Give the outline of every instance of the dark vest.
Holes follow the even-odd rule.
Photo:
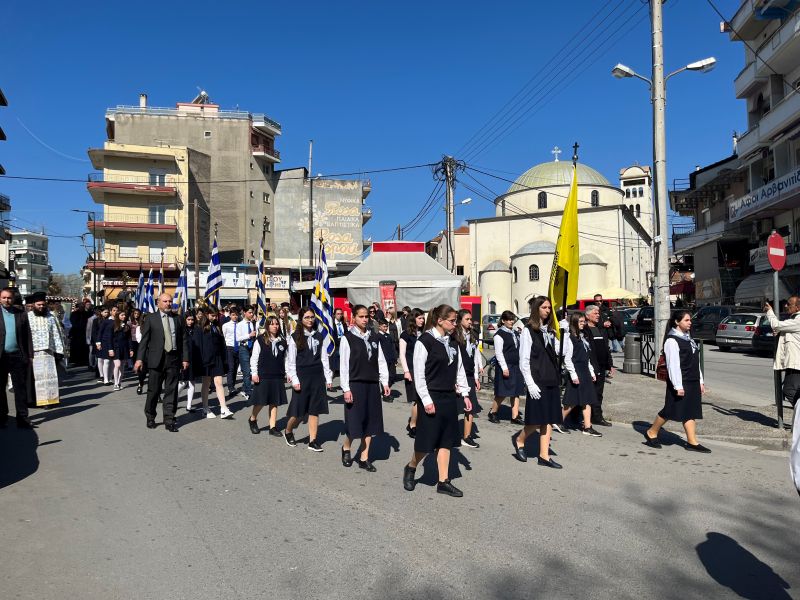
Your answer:
[[[428,353],[425,368],[425,378],[428,390],[435,392],[455,392],[458,368],[458,345],[452,338],[448,338],[448,345],[454,349],[452,364],[450,363],[448,353],[443,344],[435,339],[430,333],[424,332],[417,341],[424,345]]]
[[[405,331],[401,335],[401,339],[406,340],[406,351],[405,355],[407,364],[410,372],[411,372],[413,376],[413,356],[415,344],[417,343],[418,339],[414,334],[411,334]]]
[[[372,352],[371,358],[368,356],[367,349],[364,341],[348,330],[344,335],[348,342],[350,351],[349,360],[349,375],[350,381],[373,383],[377,383],[379,379],[378,357],[379,347],[379,342],[376,334],[370,332],[368,339]]]
[[[515,333],[510,333],[503,330],[498,330],[495,334],[495,336],[500,336],[503,340],[503,347],[502,352],[507,365],[511,366],[515,366],[519,365],[519,351],[517,345],[515,345],[515,338],[519,341]]]
[[[693,352],[691,342],[682,337],[671,335],[667,337],[674,339],[678,343],[679,349],[680,366],[683,382],[700,382],[700,374],[699,351]]]
[[[305,350],[298,349],[295,364],[297,372],[322,372],[321,352],[323,351],[325,336],[322,332],[316,331],[312,336],[319,342],[316,352],[312,352],[310,344],[307,343]]]
[[[587,325],[585,332],[588,331],[588,336],[592,349],[590,356],[591,363],[597,376],[602,376],[612,363],[608,342],[608,334],[606,329]]]
[[[397,361],[397,352],[394,341],[389,332],[386,335],[378,333],[377,336],[384,354],[384,357],[388,365],[394,365]]]
[[[584,346],[581,338],[570,334],[570,338],[572,343],[572,361],[575,366],[577,371],[578,366],[585,365],[587,369],[590,361],[589,354]]]
[[[559,385],[559,377],[558,360],[553,345],[545,346],[544,335],[541,331],[534,331],[529,329],[532,341],[530,357],[530,368],[532,377],[535,383],[541,387],[553,387]]]
[[[278,349],[277,356],[273,356],[273,349],[272,344],[268,346],[263,336],[259,336],[257,342],[259,346],[259,357],[257,371],[259,378],[266,379],[283,379],[285,376],[285,359],[287,347],[287,342],[282,338],[277,338],[273,343]]]
[[[474,378],[475,364],[475,353],[478,352],[477,346],[471,335],[470,341],[464,344],[459,344],[462,355],[462,362],[468,381],[470,381]],[[470,354],[470,349],[473,354]]]

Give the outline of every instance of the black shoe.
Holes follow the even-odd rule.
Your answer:
[[[138,385],[136,391],[137,395],[141,395],[143,390],[143,389],[141,385]]]
[[[581,431],[582,434],[594,437],[602,437],[602,434],[597,431],[592,427],[587,427],[589,428],[582,428]]]
[[[494,423],[498,423],[501,421],[500,420],[496,413],[490,412],[488,414],[488,418],[489,422]]]
[[[644,444],[649,447],[656,449],[661,449],[662,447],[661,443],[658,441],[657,437],[653,438],[649,437],[646,431],[644,433],[645,440]]]
[[[480,447],[480,444],[479,444],[473,440],[471,436],[467,438],[463,438],[461,441],[461,445],[476,449]]]
[[[359,468],[366,470],[368,472],[376,472],[377,470],[369,460],[364,461],[360,460],[356,461],[358,462]]]
[[[545,460],[541,456],[537,456],[537,465],[549,467],[555,469],[561,469],[564,467],[558,463],[551,459]]]
[[[276,428],[278,427],[274,427],[269,429],[269,433],[271,436],[278,437],[282,437],[282,435],[281,431]]]
[[[323,452],[323,448],[321,446],[316,440],[309,441],[308,448],[308,449],[315,452]]]
[[[524,447],[518,446],[517,441],[517,433],[511,437],[512,444],[514,448],[515,452],[515,458],[521,462],[527,462],[527,456]]]
[[[601,418],[596,421],[593,421],[594,426],[595,425],[607,427],[611,427],[612,423],[601,417]]]
[[[248,419],[248,422],[249,428],[252,434],[259,434],[260,430],[258,426],[257,421],[251,420],[253,419]]]
[[[520,415],[515,418],[512,418],[510,422],[513,424],[524,426],[524,421],[523,417]]]
[[[177,432],[180,430],[175,422],[173,422],[168,424],[165,423],[165,430],[171,432]]]
[[[452,484],[449,479],[444,481],[437,484],[437,493],[444,494],[448,495],[452,497],[463,497],[463,492],[454,486]]]
[[[394,402],[394,398],[390,395],[391,396],[387,396],[383,397],[383,402],[388,403],[392,403]]]
[[[407,423],[406,430],[408,434],[412,439],[415,438],[416,434],[416,427],[412,427],[410,426],[411,418],[409,418]]]
[[[293,447],[297,446],[293,433],[285,432],[283,432],[283,436],[287,445],[291,447]]]
[[[692,445],[687,442],[685,446],[685,450],[689,451],[701,453],[710,453],[711,451],[709,448],[705,447],[700,444]]]
[[[151,419],[148,419],[147,422],[147,428],[151,429],[155,429],[157,426],[155,420]]]
[[[403,485],[405,490],[409,491],[413,491],[416,485],[415,474],[416,469],[406,465],[404,469],[403,480]]]
[[[342,447],[342,462],[343,466],[348,468],[352,466],[353,462],[351,455],[350,450],[346,450]]]
[[[16,424],[18,429],[34,429],[35,427],[28,417],[16,417]]]
[[[109,386],[113,385],[113,382],[111,381],[109,381],[104,383],[105,386]]]

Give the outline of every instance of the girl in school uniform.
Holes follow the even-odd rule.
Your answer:
[[[501,315],[502,325],[493,337],[494,346],[497,363],[494,379],[494,399],[492,408],[488,415],[489,422],[499,423],[499,410],[505,397],[511,398],[512,408],[512,415],[511,422],[520,425],[525,424],[519,414],[519,396],[524,393],[524,381],[519,366],[519,332],[512,329],[517,319],[516,315],[510,311],[504,311]]]
[[[401,364],[404,374],[406,398],[407,402],[411,403],[411,415],[408,421],[406,429],[411,438],[415,438],[418,414],[418,398],[414,382],[413,354],[416,342],[424,330],[425,318],[423,311],[414,307],[407,319],[407,329],[400,335],[399,348],[399,353]]]
[[[690,337],[691,321],[691,314],[683,309],[673,313],[666,330],[663,345],[668,375],[664,406],[651,426],[645,433],[646,445],[659,449],[661,445],[657,438],[661,427],[669,420],[682,422],[686,435],[686,450],[703,453],[712,452],[708,448],[698,443],[696,436],[696,421],[702,418],[702,396],[705,392],[703,376],[700,366],[698,344]]]
[[[219,313],[212,307],[207,307],[202,311],[198,313],[198,323],[195,328],[193,340],[201,360],[200,370],[201,380],[201,395],[204,413],[207,419],[217,417],[209,408],[209,398],[210,388],[213,382],[221,409],[220,417],[224,419],[230,418],[234,415],[227,405],[225,392],[223,386],[223,377],[225,373],[225,362],[227,351],[224,337],[219,324]]]
[[[278,316],[280,323],[280,331],[281,337],[288,340],[296,328],[294,321],[290,317],[288,308],[284,307],[281,307],[278,312]]]
[[[196,329],[196,316],[191,313],[187,313],[184,318],[184,339],[188,340],[190,350],[189,357],[189,364],[187,368],[181,371],[181,376],[182,384],[187,389],[186,411],[193,412],[200,410],[193,408],[193,401],[195,390],[195,380],[203,374],[199,370],[202,365],[202,358],[199,349],[194,343],[194,333]]]
[[[324,451],[317,440],[319,414],[328,414],[328,401],[326,391],[331,389],[332,377],[327,350],[325,346],[325,334],[317,330],[315,313],[309,306],[299,311],[300,324],[288,339],[288,344],[286,365],[287,375],[291,380],[293,391],[287,414],[289,418],[284,435],[287,445],[293,447],[297,445],[293,433],[294,428],[304,419],[308,417],[309,438],[308,449],[315,452]]]
[[[280,321],[276,316],[267,317],[266,328],[264,334],[258,337],[253,349],[250,359],[251,379],[254,385],[251,399],[253,403],[252,413],[248,420],[250,431],[257,435],[260,431],[257,424],[257,417],[264,406],[269,406],[269,435],[279,437],[283,434],[277,429],[277,414],[278,406],[287,404],[287,399],[285,387],[286,373],[285,365],[287,352],[287,342],[280,334]]]
[[[389,395],[389,372],[385,356],[379,338],[383,335],[367,329],[369,317],[368,309],[362,305],[356,305],[353,309],[353,324],[340,340],[340,384],[343,391],[346,434],[342,449],[342,464],[346,467],[352,466],[351,447],[353,440],[360,439],[361,443],[359,457],[356,461],[361,469],[374,473],[376,469],[369,459],[369,450],[372,437],[384,433],[381,397],[381,387],[384,397]]]
[[[113,322],[118,311],[118,307],[114,306],[111,309],[103,308],[100,316],[97,320],[96,348],[97,364],[100,375],[103,385],[111,385],[110,374],[112,366],[113,354]]]
[[[525,442],[528,436],[535,431],[539,431],[539,448],[537,456],[537,463],[542,466],[558,469],[563,468],[550,457],[550,440],[552,432],[552,424],[560,424],[563,419],[560,398],[560,372],[558,361],[559,341],[555,334],[556,322],[553,316],[552,305],[548,297],[540,296],[532,300],[529,320],[521,335],[520,348],[520,368],[526,384],[527,392],[525,415],[525,427],[512,438],[516,458],[522,462],[526,462]]]
[[[574,313],[569,320],[569,335],[564,335],[564,364],[569,374],[570,381],[566,387],[563,403],[562,418],[566,417],[573,407],[578,406],[582,408],[583,426],[580,431],[586,435],[597,437],[603,436],[592,427],[591,418],[591,406],[598,404],[594,384],[596,378],[590,359],[591,343],[584,334],[586,320],[583,313]]]
[[[472,407],[472,411],[465,411],[463,405],[460,408],[464,415],[463,437],[460,445],[472,448],[479,448],[480,446],[472,436],[472,429],[474,416],[481,411],[476,392],[480,389],[480,378],[483,372],[483,365],[482,356],[477,347],[477,337],[472,328],[473,321],[471,311],[462,308],[457,315],[458,324],[452,335],[453,339],[457,342],[462,355],[462,359],[470,390],[469,396]]]
[[[130,328],[127,321],[127,314],[123,311],[118,311],[112,323],[112,350],[109,355],[113,361],[114,391],[122,389],[121,383],[126,363],[134,355],[131,346]]]
[[[458,444],[460,437],[458,417],[459,394],[463,397],[464,409],[471,412],[470,390],[458,345],[451,335],[457,324],[457,312],[449,305],[440,305],[431,311],[429,318],[430,328],[420,336],[414,348],[414,382],[423,412],[419,415],[413,455],[404,470],[403,483],[406,490],[413,491],[416,485],[415,474],[417,465],[431,452],[437,452],[438,479],[437,492],[459,498],[464,494],[449,481],[450,449]]]

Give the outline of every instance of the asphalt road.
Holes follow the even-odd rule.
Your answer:
[[[715,346],[706,343],[704,347],[704,377],[711,392],[726,399],[752,406],[763,406],[774,404],[774,394],[772,358],[738,350],[722,352]]]
[[[146,429],[142,401],[129,386],[119,393],[79,379],[68,389],[61,407],[35,415],[36,431],[0,430],[0,509],[4,552],[0,574],[0,598],[50,599],[387,598],[795,598],[800,596],[800,500],[789,482],[786,456],[753,452],[711,441],[712,455],[688,454],[672,435],[660,452],[643,447],[641,435],[625,425],[605,429],[601,440],[574,433],[555,437],[553,446],[565,468],[558,472],[512,459],[510,437],[515,428],[478,419],[481,449],[455,452],[450,476],[466,495],[459,500],[435,494],[435,466],[431,461],[417,471],[422,480],[412,494],[402,489],[402,470],[412,448],[404,430],[408,407],[404,402],[383,405],[388,434],[374,440],[377,474],[341,466],[339,458],[342,406],[334,402],[320,430],[325,452],[316,455],[301,445],[291,449],[279,438],[249,433],[242,401],[234,402],[235,420],[203,420],[179,410],[180,433]]]

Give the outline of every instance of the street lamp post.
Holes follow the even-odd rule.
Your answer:
[[[655,278],[653,298],[654,312],[654,341],[657,355],[661,352],[663,336],[670,313],[669,290],[669,260],[667,225],[666,139],[665,130],[666,80],[684,71],[708,72],[715,67],[716,59],[711,57],[689,64],[664,76],[662,9],[662,0],[651,0],[652,50],[652,80],[638,74],[632,69],[620,63],[612,69],[612,75],[617,78],[637,78],[647,83],[650,88],[653,116],[653,148],[655,195],[654,204],[654,256]]]

